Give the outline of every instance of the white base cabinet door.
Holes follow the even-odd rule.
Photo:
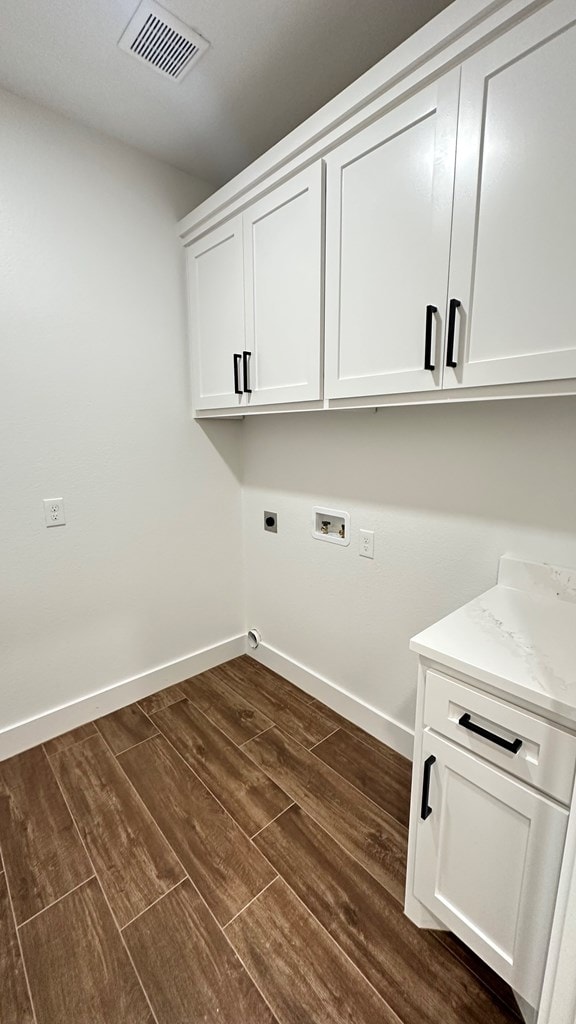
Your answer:
[[[247,358],[246,369],[247,405],[252,406],[317,400],[322,397],[323,299],[323,258],[324,204],[323,163],[319,161],[269,193],[245,211],[244,220],[246,335]]]
[[[449,341],[443,387],[453,388],[576,377],[576,332],[574,310],[576,268],[576,7],[573,0],[556,0],[467,60],[462,68],[449,295],[461,305],[453,307],[453,344]]]
[[[417,827],[414,886],[414,895],[514,988],[531,1006],[538,1007],[554,909],[568,816],[567,810],[468,752],[433,734],[424,733],[422,757],[422,798]]]
[[[193,405],[195,409],[230,408],[242,403],[242,360],[245,346],[242,218],[237,217],[210,232],[186,249],[187,268]]]
[[[326,396],[332,399],[438,389],[442,380],[444,323],[447,291],[458,102],[459,70],[455,70],[387,113],[327,156],[326,291]]]

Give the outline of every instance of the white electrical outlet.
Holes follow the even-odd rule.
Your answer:
[[[374,558],[374,531],[360,529],[359,534],[359,554],[360,556],[372,559]]]
[[[53,499],[44,499],[43,501],[46,527],[52,527],[65,525],[66,521],[65,515],[64,502],[62,498],[57,498]]]

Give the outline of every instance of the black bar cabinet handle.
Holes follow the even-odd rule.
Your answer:
[[[471,717],[469,713],[465,713],[459,719],[458,724],[464,728],[489,740],[499,746],[515,754],[519,751],[522,746],[522,740],[518,738],[511,741],[497,735],[487,730],[471,721]]]
[[[242,356],[236,352],[233,357],[234,373],[234,388],[235,394],[243,395],[242,387],[240,387],[239,372],[239,366]]]
[[[434,316],[437,312],[437,307],[433,305],[426,305],[425,348],[424,369],[432,371],[435,371],[435,366],[432,362],[432,338],[433,320]]]
[[[429,805],[429,797],[431,770],[436,761],[436,757],[433,755],[429,755],[424,763],[421,809],[421,819],[426,820],[432,812],[432,808]]]
[[[457,362],[454,358],[454,345],[455,337],[456,315],[456,310],[462,305],[459,299],[451,299],[449,303],[448,333],[447,338],[447,346],[446,365],[453,368],[457,367]]]
[[[251,356],[251,352],[247,351],[243,351],[243,366],[244,388],[244,393],[252,394],[252,390],[249,384],[249,363],[248,361]]]

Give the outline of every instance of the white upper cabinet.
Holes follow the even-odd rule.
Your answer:
[[[434,20],[416,40],[403,72],[392,55],[383,61],[381,92],[376,68],[303,129],[265,157],[185,219],[181,231],[188,253],[194,404],[199,413],[262,410],[306,403],[365,405],[514,395],[576,393],[576,333],[574,311],[576,260],[576,0],[499,0],[486,3],[479,22],[469,21],[465,3],[453,5],[441,18],[454,21],[450,33]],[[436,43],[421,49],[436,24]]]
[[[447,293],[458,99],[459,70],[455,70],[396,107],[327,156],[326,263],[326,365],[325,392],[328,398],[339,398],[436,389],[441,385],[443,331]]]
[[[323,164],[318,161],[250,206],[243,215],[244,229],[246,320],[247,374],[246,387],[251,389],[247,399],[249,406],[320,399],[322,392],[321,380],[323,331]]]
[[[238,216],[188,247],[187,260],[193,401],[196,409],[228,408],[239,405],[242,399],[242,356],[245,349],[242,219]]]
[[[452,388],[576,377],[576,334],[574,312],[576,288],[576,10],[573,0],[556,0],[477,53],[462,66],[462,73],[449,296],[462,304],[456,308],[452,367],[445,368],[444,387]]]

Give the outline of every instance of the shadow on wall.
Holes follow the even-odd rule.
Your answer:
[[[198,420],[197,424],[204,434],[206,439],[226,464],[238,482],[242,482],[243,472],[243,457],[244,453],[243,438],[243,425],[241,421],[217,420],[210,421],[206,420]]]
[[[321,496],[323,500],[348,500],[357,505],[399,507],[522,524],[572,533],[576,532],[576,397],[499,401],[360,411],[309,413],[256,417],[244,423],[244,484],[249,487]]]

